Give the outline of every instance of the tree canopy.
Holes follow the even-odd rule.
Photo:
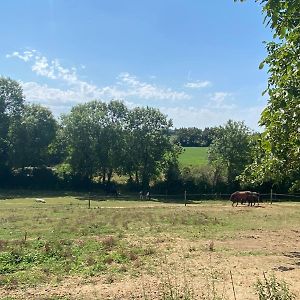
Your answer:
[[[23,168],[27,166],[36,167],[47,166],[49,163],[49,146],[53,141],[56,135],[57,126],[57,122],[49,109],[37,104],[25,104],[21,118],[20,125],[14,131],[11,136],[11,142],[12,148],[11,155],[11,165],[16,168],[21,167]]]
[[[246,165],[250,163],[251,156],[250,137],[250,129],[242,122],[238,122],[230,120],[224,126],[220,126],[217,131],[216,137],[211,145],[209,149],[208,155],[210,164],[215,167],[216,173],[222,172],[226,174],[227,182],[232,186],[236,185],[237,181],[236,177],[243,171]]]
[[[11,137],[14,136],[15,132],[19,126],[21,121],[21,116],[24,108],[24,104],[25,98],[21,87],[19,83],[9,78],[0,77],[0,172],[6,168],[8,168],[9,162],[9,155],[11,148]]]
[[[155,109],[147,107],[142,109],[138,107],[130,110],[121,102],[117,101],[113,101],[106,103],[99,101],[92,101],[87,103],[75,106],[68,115],[64,116],[62,120],[62,134],[66,144],[67,152],[66,162],[69,162],[74,172],[84,177],[91,178],[97,176],[101,178],[103,182],[110,182],[113,173],[118,174],[125,174],[135,178],[136,183],[141,185],[146,188],[149,184],[150,180],[153,179],[162,172],[162,166],[165,159],[165,154],[169,151],[173,151],[172,145],[167,133],[168,129],[171,127],[171,123],[162,113]]]
[[[216,130],[216,127],[207,127],[203,130],[199,128],[193,127],[190,127],[186,128],[181,128],[173,130],[171,134],[173,137],[175,142],[179,143],[181,146],[186,147],[208,147],[212,142],[214,138]]]
[[[268,55],[264,61],[259,65],[262,69],[266,63],[269,75],[268,84],[265,92],[269,97],[267,106],[261,114],[260,124],[264,127],[264,131],[260,138],[261,151],[264,155],[259,160],[255,160],[252,166],[247,168],[252,177],[247,180],[254,182],[262,182],[266,180],[271,180],[276,183],[286,180],[289,180],[291,189],[300,190],[300,77],[300,15],[299,10],[300,4],[300,0],[287,0],[283,1],[271,0],[260,1],[265,15],[265,23],[273,29],[274,35],[274,40],[266,44]]]

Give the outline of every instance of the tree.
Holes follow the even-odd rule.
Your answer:
[[[157,110],[152,108],[136,108],[130,111],[121,101],[112,101],[107,104],[99,101],[92,101],[87,103],[78,105],[72,108],[70,114],[63,117],[62,122],[62,136],[65,141],[67,150],[66,152],[67,156],[66,160],[71,166],[74,173],[90,180],[95,177],[101,177],[103,182],[110,183],[113,173],[126,174],[131,177],[135,175],[136,182],[146,188],[149,186],[149,182],[166,169],[167,154],[175,149],[170,141],[167,131],[171,126],[171,122],[167,120],[165,116]]]
[[[78,105],[72,108],[71,113],[63,117],[62,124],[62,139],[64,139],[67,147],[67,162],[69,162],[75,173],[83,177],[90,179],[95,176],[100,176],[103,182],[110,181],[113,173],[121,170],[124,163],[124,158],[126,150],[124,130],[127,118],[127,108],[122,102],[116,101],[112,101],[107,104],[100,101],[92,101],[87,103]]]
[[[191,127],[189,128],[180,128],[175,130],[176,140],[176,142],[180,143],[183,147],[194,147],[199,146],[201,145],[202,131],[201,129],[195,127]]]
[[[126,159],[127,172],[130,176],[135,175],[135,180],[137,184],[141,184],[144,189],[148,189],[150,180],[155,178],[159,175],[163,168],[163,164],[166,154],[173,149],[172,144],[168,135],[168,131],[172,125],[172,122],[165,117],[159,110],[148,107],[143,108],[137,107],[129,112],[128,123],[127,146],[128,152],[127,161]]]
[[[123,165],[126,158],[127,152],[131,149],[127,149],[126,144],[126,140],[125,133],[128,115],[128,110],[124,103],[119,101],[112,101],[107,104],[106,109],[106,113],[104,125],[101,136],[104,142],[99,150],[101,158],[102,178],[104,182],[107,176],[108,183],[110,182],[113,174],[113,172],[120,173],[124,170]]]
[[[261,137],[261,145],[264,155],[262,159],[254,161],[253,165],[248,167],[253,175],[249,181],[263,182],[271,178],[274,183],[286,180],[289,180],[291,189],[300,190],[300,98],[300,15],[299,10],[300,4],[300,0],[283,0],[279,1],[271,0],[262,0],[263,11],[266,15],[265,20],[274,32],[274,41],[267,43],[268,57],[261,63],[260,68],[267,64],[269,76],[267,88],[265,92],[269,95],[268,103],[261,116],[260,123],[265,129]]]
[[[24,107],[24,100],[25,100],[22,89],[19,83],[9,78],[0,77],[0,170],[4,170],[4,169],[9,167],[9,162],[8,160],[11,146],[9,138],[9,132],[13,132],[20,124],[21,115]]]
[[[10,159],[12,167],[39,167],[47,165],[50,161],[49,146],[53,141],[55,137],[58,125],[51,111],[48,109],[38,104],[25,104],[23,112],[21,116],[21,121],[19,126],[10,132],[10,139],[12,147],[10,155]]]
[[[251,158],[250,135],[250,131],[248,127],[242,122],[237,122],[229,120],[224,127],[220,126],[217,131],[216,136],[208,151],[208,156],[210,165],[214,167],[216,180],[225,172],[227,179],[228,185],[236,185],[237,183],[236,177],[241,174],[247,164],[249,164]]]
[[[171,149],[170,151],[169,151],[165,154],[163,164],[162,162],[165,181],[167,183],[167,187],[170,187],[178,182],[180,178],[180,168],[178,158],[181,153],[182,153],[183,149],[181,146],[175,143],[176,144],[172,144]]]
[[[87,103],[78,105],[72,108],[71,113],[62,117],[62,124],[63,138],[65,141],[67,149],[67,161],[71,166],[74,173],[79,175],[83,178],[87,178],[91,179],[93,175],[99,175],[100,171],[100,155],[101,143],[105,142],[100,140],[103,127],[103,122],[106,112],[106,106],[104,103],[97,101],[92,101]]]

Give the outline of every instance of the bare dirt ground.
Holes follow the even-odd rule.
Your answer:
[[[14,297],[18,299],[72,299],[158,299],[159,295],[164,289],[165,283],[170,280],[174,286],[185,285],[194,290],[197,299],[210,299],[214,290],[225,299],[234,299],[230,274],[231,270],[237,300],[251,300],[258,299],[253,287],[258,277],[263,278],[263,272],[274,273],[278,279],[283,279],[291,286],[291,290],[295,293],[296,299],[300,299],[300,228],[299,230],[275,231],[253,231],[241,234],[238,239],[233,240],[211,241],[206,240],[190,241],[170,238],[159,242],[153,239],[155,246],[162,249],[169,249],[165,257],[156,257],[154,265],[147,270],[147,266],[143,266],[143,270],[138,276],[126,275],[119,278],[112,276],[104,276],[88,278],[70,277],[66,278],[56,286],[47,285],[19,290],[0,290],[0,297]],[[187,280],[186,284],[181,281],[185,278]]]

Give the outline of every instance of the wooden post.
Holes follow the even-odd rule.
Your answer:
[[[273,189],[271,189],[270,198],[270,202],[272,205],[273,199]]]
[[[185,189],[184,194],[184,198],[185,206],[188,204],[186,203],[187,201],[186,202],[187,198],[187,194]]]
[[[90,194],[89,192],[88,201],[88,209],[90,209]]]

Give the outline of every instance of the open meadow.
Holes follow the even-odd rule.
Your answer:
[[[42,195],[46,203],[35,202],[36,196],[25,197],[22,195],[0,200],[0,299],[18,299],[181,299],[179,295],[185,295],[185,299],[234,299],[233,286],[238,300],[250,300],[258,299],[254,286],[258,278],[262,279],[265,271],[267,277],[273,274],[279,279],[284,279],[299,300],[300,294],[300,203],[285,202],[272,204],[264,203],[257,207],[240,206],[232,207],[230,201],[196,201],[187,205],[169,202],[121,200],[94,198],[89,210],[87,196],[83,194]]]
[[[180,154],[179,158],[179,162],[181,166],[185,167],[186,166],[196,166],[207,165],[208,163],[208,148],[210,147],[184,147],[184,152]]]

